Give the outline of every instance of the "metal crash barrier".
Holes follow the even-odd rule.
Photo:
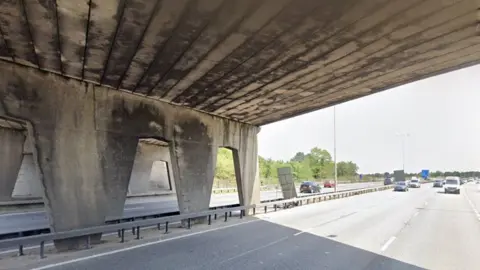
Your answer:
[[[131,230],[134,235],[136,235],[135,239],[140,239],[141,230],[143,228],[156,226],[159,231],[164,223],[164,234],[169,233],[169,224],[176,222],[182,222],[186,223],[186,229],[190,229],[192,219],[201,218],[207,218],[209,226],[212,224],[212,215],[215,221],[218,215],[223,215],[225,223],[232,217],[232,212],[239,211],[239,218],[243,218],[249,210],[253,215],[267,213],[269,209],[274,211],[313,203],[342,198],[389,189],[391,189],[392,185],[384,186],[345,191],[334,193],[322,194],[295,198],[286,200],[282,200],[252,205],[218,209],[192,213],[133,221],[92,227],[61,232],[42,234],[31,236],[8,239],[0,241],[0,249],[7,248],[18,247],[18,255],[24,255],[24,246],[39,244],[40,254],[40,258],[45,258],[45,242],[73,238],[86,237],[86,249],[91,247],[90,237],[97,234],[117,232],[119,238],[121,243],[125,242],[125,231]],[[258,211],[259,209],[264,211]]]

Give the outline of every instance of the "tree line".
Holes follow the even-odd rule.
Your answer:
[[[294,179],[298,182],[308,180],[313,180],[320,181],[326,179],[334,179],[334,164],[331,154],[326,150],[314,146],[309,153],[297,152],[289,161],[280,160],[266,159],[260,156],[258,157],[259,167],[259,173],[262,185],[274,184],[278,184],[278,178],[277,169],[283,167],[291,167]],[[215,187],[236,187],[236,182],[233,158],[231,150],[224,148],[220,148],[218,152],[215,174]],[[380,173],[363,174],[361,180],[358,174],[359,167],[353,161],[341,161],[337,163],[337,175],[339,180],[362,181],[382,181],[386,172]],[[450,176],[469,177],[480,177],[480,171],[467,171],[463,172],[457,171],[447,171],[443,172],[438,170],[430,172],[430,178]],[[405,173],[406,178],[414,176],[421,177],[420,172],[416,173]],[[394,175],[392,170],[389,174]]]
[[[334,163],[331,155],[327,150],[316,147],[311,149],[309,153],[297,152],[289,161],[268,159],[259,156],[259,174],[263,184],[274,184],[278,183],[278,178],[277,169],[283,167],[291,167],[293,176],[296,181],[313,180],[332,179],[334,176]],[[230,150],[224,148],[220,148],[217,157],[217,163],[215,175],[216,186],[235,186],[235,173],[233,163],[233,158]],[[337,175],[339,179],[353,179],[357,175],[359,167],[353,161],[341,161],[337,163]]]

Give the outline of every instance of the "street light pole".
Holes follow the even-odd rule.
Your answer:
[[[334,171],[334,191],[337,192],[337,170],[336,153],[336,108],[334,105],[333,109],[334,115],[334,129],[333,127],[334,135]]]
[[[410,136],[410,134],[408,133],[400,133],[396,135],[399,136],[401,136],[402,144],[402,169],[405,173],[405,150],[406,142],[406,138]]]

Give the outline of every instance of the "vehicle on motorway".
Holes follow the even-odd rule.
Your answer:
[[[420,181],[417,179],[412,179],[409,184],[409,187],[414,188],[420,188],[421,186]]]
[[[467,182],[466,179],[462,178],[464,179],[460,179],[460,185],[462,185],[466,183]]]
[[[392,178],[385,178],[384,183],[384,185],[389,185],[393,184],[393,182]]]
[[[409,188],[407,182],[403,181],[400,181],[396,182],[394,187],[394,191],[408,191]]]
[[[442,180],[435,180],[433,184],[433,187],[441,187],[439,188],[443,187],[444,183],[444,181]]]
[[[447,193],[445,194],[450,193],[460,194],[460,179],[459,177],[451,176],[452,177],[448,177],[445,179],[444,192]]]
[[[299,189],[300,193],[317,193],[321,192],[321,188],[320,185],[315,182],[311,181],[306,181],[302,182]]]
[[[472,178],[471,176],[469,179],[468,177],[468,182],[473,182],[474,180],[473,176]]]
[[[335,186],[335,182],[332,180],[328,180],[324,182],[324,188],[334,188]]]

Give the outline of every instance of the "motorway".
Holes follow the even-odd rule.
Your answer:
[[[394,192],[390,190],[308,205],[291,209],[259,215],[247,222],[175,239],[168,241],[159,241],[127,250],[123,247],[115,251],[75,260],[60,266],[54,266],[41,269],[115,269],[119,270],[128,269],[366,269],[479,269],[477,254],[480,249],[480,215],[478,211],[480,204],[480,190],[476,184],[470,183],[463,185],[461,195],[445,194],[439,189],[427,184],[418,189],[412,189],[408,192]]]
[[[143,216],[151,214],[155,214],[168,213],[178,211],[178,205],[176,195],[164,195],[160,196],[133,198],[129,198],[125,204],[124,217],[130,217]],[[0,235],[4,234],[48,228],[48,222],[45,210],[37,211],[10,213],[0,214]],[[239,203],[238,193],[228,193],[224,194],[212,194],[210,206],[215,207]],[[364,188],[382,184],[383,183],[363,183],[341,184],[338,186],[338,190],[354,189],[359,188]],[[271,191],[261,191],[261,201],[283,198],[282,192],[273,190]],[[322,189],[322,193],[333,192],[331,188]]]

